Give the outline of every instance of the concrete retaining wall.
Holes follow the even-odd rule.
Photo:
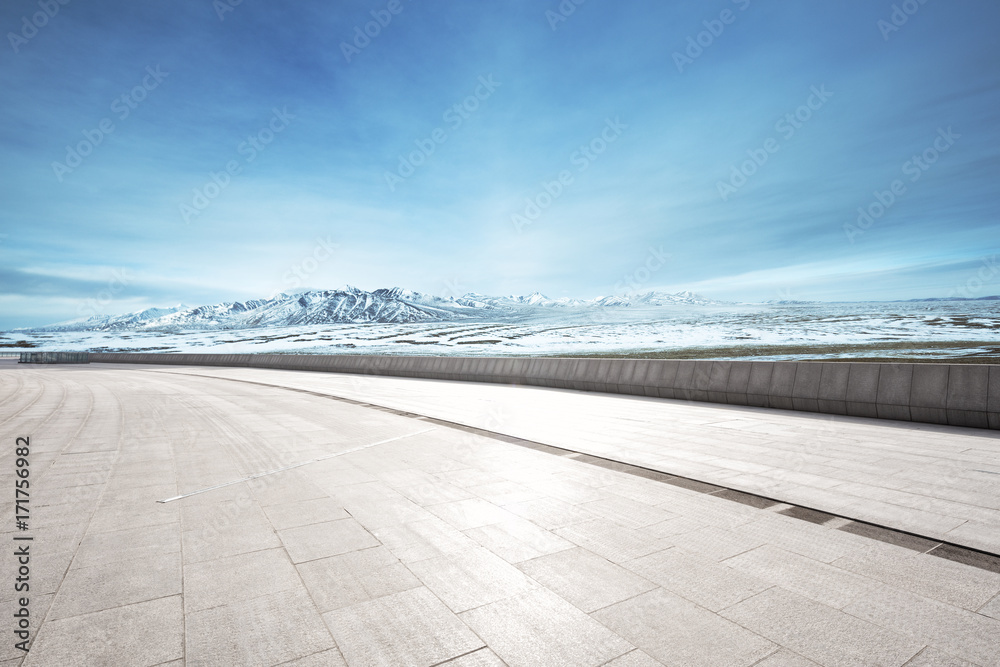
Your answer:
[[[224,366],[288,369],[530,385],[784,409],[985,428],[1000,429],[1000,365],[970,365],[846,362],[788,362],[533,358],[414,357],[342,355],[266,355],[90,353],[91,362]]]
[[[21,352],[20,355],[19,363],[41,363],[45,364],[54,363],[89,363],[89,352]]]

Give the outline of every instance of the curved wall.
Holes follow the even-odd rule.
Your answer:
[[[320,355],[101,353],[90,353],[90,362],[222,366],[271,368],[530,385],[784,409],[985,428],[1000,429],[1000,365],[845,362],[790,362],[649,360],[571,358],[522,358]]]

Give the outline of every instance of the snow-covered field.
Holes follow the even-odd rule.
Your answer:
[[[1000,301],[941,301],[937,302],[765,304],[692,306],[688,305],[572,311],[549,310],[497,321],[471,320],[447,322],[328,324],[243,329],[174,331],[15,331],[0,334],[0,350],[11,350],[21,340],[37,350],[138,351],[237,353],[319,353],[495,356],[532,355],[624,355],[779,359],[848,357],[857,358],[1000,358]]]

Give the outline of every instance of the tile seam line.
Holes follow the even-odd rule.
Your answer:
[[[345,397],[292,387],[248,380],[196,373],[186,373],[171,371],[136,369],[141,372],[172,374],[207,379],[216,379],[268,387],[303,393],[368,408],[391,412],[399,416],[415,418],[421,417],[431,422],[447,427],[474,431],[486,437],[537,450],[536,446],[560,451],[559,456],[578,454],[629,468],[666,475],[693,482],[720,487],[711,493],[698,492],[704,495],[713,495],[719,491],[728,490],[775,502],[811,510],[858,523],[875,527],[901,534],[916,537],[961,549],[989,556],[1000,557],[1000,553],[996,553],[947,540],[876,523],[786,500],[745,491],[713,482],[708,482],[695,478],[659,470],[545,443],[530,440],[461,423],[402,410],[382,405],[360,401]],[[649,479],[650,478],[627,471],[618,471]],[[598,467],[603,467],[596,463],[580,461]],[[728,502],[741,504],[733,500]],[[926,552],[934,551],[935,547]]]

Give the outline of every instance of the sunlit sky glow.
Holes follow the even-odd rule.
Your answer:
[[[438,295],[530,293],[588,298],[629,289],[691,290],[720,299],[753,301],[775,299],[864,300],[947,296],[989,264],[1000,244],[1000,5],[992,0],[900,2],[915,13],[893,17],[893,3],[867,0],[797,3],[756,0],[688,2],[586,0],[563,18],[558,1],[514,0],[496,3],[421,0],[270,3],[190,0],[162,3],[73,0],[34,31],[24,23],[42,10],[37,1],[11,0],[0,7],[0,82],[4,100],[0,110],[0,328],[38,325],[77,317],[88,299],[110,312],[261,297],[296,288],[402,287]],[[857,208],[879,211],[875,191],[895,200],[862,228]],[[345,51],[368,22],[385,17],[377,35]],[[973,297],[1000,293],[1000,271],[994,271]],[[643,272],[652,251],[670,256],[656,271]],[[911,161],[927,151],[933,163]]]

